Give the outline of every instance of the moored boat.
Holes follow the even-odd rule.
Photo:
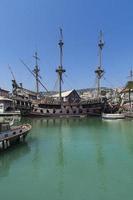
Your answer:
[[[112,114],[108,113],[102,113],[102,118],[105,119],[111,119],[111,120],[115,119],[113,120],[118,119],[124,119],[125,117],[126,116],[122,113],[110,113]]]
[[[31,125],[29,124],[25,124],[18,126],[13,126],[11,127],[9,123],[5,122],[6,123],[0,123],[0,151],[6,149],[14,144],[21,142],[23,142],[28,133],[31,129]]]

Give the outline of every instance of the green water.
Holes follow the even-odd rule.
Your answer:
[[[38,119],[25,119],[24,121],[32,123],[33,128],[26,140],[25,144],[18,145],[11,150],[0,155],[0,200],[132,200],[133,198],[133,121],[129,120],[111,121],[103,121],[100,119],[90,118],[92,119],[58,119],[54,120]]]

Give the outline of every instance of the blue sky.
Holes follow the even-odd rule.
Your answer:
[[[37,48],[40,59],[39,63],[43,80],[43,82],[49,90],[58,89],[57,85],[55,84],[57,77],[55,70],[59,64],[59,51],[58,47],[59,31],[60,25],[63,29],[64,39],[65,44],[64,49],[64,57],[63,64],[67,74],[64,77],[64,89],[95,87],[96,81],[94,71],[98,63],[98,53],[97,44],[99,31],[102,29],[104,33],[105,45],[103,52],[103,65],[106,72],[105,75],[105,80],[102,81],[102,86],[109,86],[113,87],[122,86],[126,83],[129,72],[133,64],[133,2],[130,0],[11,0],[0,0],[0,75],[0,87],[11,89],[11,80],[12,78],[8,68],[8,64],[11,66],[16,78],[19,82],[23,82],[24,86],[35,91],[35,83],[34,79],[24,66],[20,62],[19,58],[22,58],[33,70],[34,64],[34,60],[32,56]]]

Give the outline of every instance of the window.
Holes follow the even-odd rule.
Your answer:
[[[8,137],[8,134],[3,135],[6,137]]]

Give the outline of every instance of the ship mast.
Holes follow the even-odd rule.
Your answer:
[[[61,95],[62,91],[62,76],[64,72],[66,72],[65,68],[64,70],[63,67],[62,63],[63,59],[63,46],[64,44],[63,39],[63,35],[61,27],[60,29],[60,39],[58,44],[60,49],[60,64],[56,70],[57,74],[58,74],[59,82],[59,99],[61,104],[62,102],[62,93]]]
[[[103,38],[103,34],[101,30],[100,33],[100,37],[98,45],[99,51],[99,65],[95,71],[95,72],[97,79],[97,97],[101,96],[100,95],[100,91],[101,93],[100,88],[100,81],[104,74],[104,69],[102,67],[102,50],[104,46]]]
[[[38,64],[38,60],[40,60],[36,51],[34,56],[33,56],[35,59],[35,67],[33,71],[35,75],[36,83],[36,92],[38,96],[39,93],[39,74],[40,70]]]
[[[130,81],[133,81],[133,71],[131,67],[129,78],[130,78]]]
[[[128,84],[126,85],[128,85],[129,93],[129,97],[130,109],[132,112],[132,105],[131,94],[131,90],[133,82],[133,71],[131,67],[129,78]]]

